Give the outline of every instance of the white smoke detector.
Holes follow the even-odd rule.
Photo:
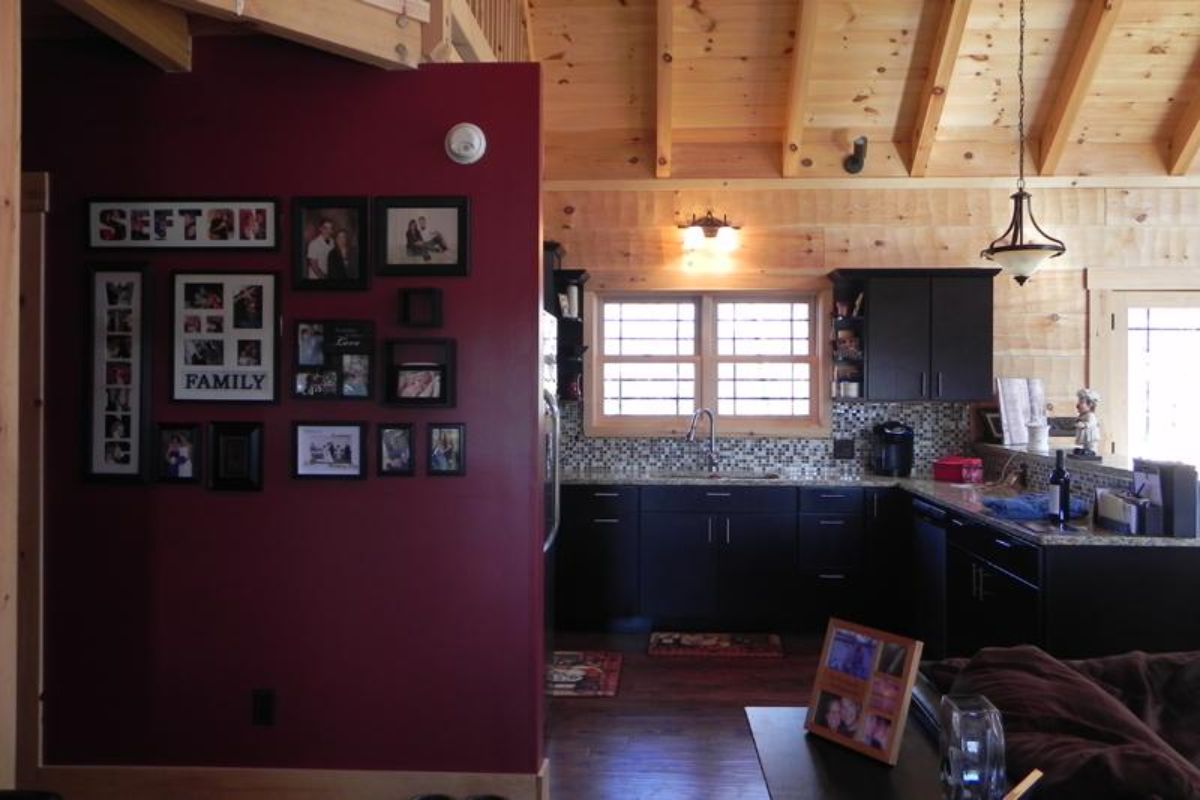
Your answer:
[[[485,155],[487,143],[485,135],[482,129],[476,125],[469,123],[459,123],[450,129],[446,137],[445,144],[446,153],[453,162],[460,164],[467,165],[476,163]]]

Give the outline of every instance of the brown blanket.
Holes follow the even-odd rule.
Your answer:
[[[1015,781],[1036,766],[1046,772],[1038,796],[1067,800],[1200,800],[1200,653],[1153,655],[1140,653],[1076,662],[1061,662],[1033,646],[984,649],[971,660],[946,663],[927,671],[933,680],[954,693],[986,695],[1003,714],[1009,774]]]

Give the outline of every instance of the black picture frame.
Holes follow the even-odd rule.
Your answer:
[[[398,301],[399,312],[398,321],[401,326],[413,328],[437,328],[443,325],[442,308],[442,292],[439,288],[423,287],[422,288],[402,289],[398,290]]]
[[[365,290],[369,287],[370,223],[369,205],[366,197],[309,197],[293,197],[291,209],[292,238],[293,246],[292,285],[294,289],[331,291],[348,290]],[[339,232],[348,231],[353,274],[333,277],[332,272],[338,269],[345,270],[345,266],[337,267],[343,260],[340,249],[332,246],[326,253],[326,277],[316,277],[308,262],[309,251],[322,218],[328,219],[335,242]]]
[[[466,475],[466,425],[462,423],[429,423],[427,433],[426,474],[435,477]],[[452,433],[458,440],[450,444],[458,451],[449,463],[446,462],[443,435]]]
[[[264,425],[259,422],[211,422],[209,426],[208,447],[208,488],[220,491],[261,491],[263,484],[263,469]]]
[[[292,461],[292,478],[303,480],[360,480],[366,477],[367,454],[365,447],[366,422],[342,421],[295,421],[292,425],[291,445]],[[302,458],[304,453],[313,454],[313,444],[323,445],[319,448],[343,445],[349,447],[348,460],[344,467],[337,454],[331,451],[327,459]],[[335,436],[339,439],[347,439],[346,443],[333,440]],[[353,460],[357,454],[357,463]]]
[[[123,197],[88,197],[85,221],[85,245],[92,250],[200,250],[232,252],[279,250],[279,200],[272,197],[208,197],[186,198],[154,197],[135,198]],[[203,217],[216,210],[226,210],[232,213],[232,235],[223,239],[212,239],[200,233],[200,221],[193,222],[192,240],[187,238],[189,212],[196,211]],[[129,229],[116,236],[105,236],[105,226],[113,234],[117,230],[103,218],[116,211],[125,212],[125,216],[116,221],[121,225],[128,225]],[[150,225],[143,238],[134,238],[134,211],[147,213],[144,223]],[[262,225],[261,238],[256,230],[249,234],[245,232],[244,224]],[[158,216],[167,212],[173,214],[169,224],[164,224],[168,218]],[[255,212],[253,219],[246,216],[246,212]]]
[[[392,196],[376,198],[373,202],[373,240],[375,244],[375,271],[379,276],[420,276],[461,277],[469,274],[470,252],[469,198],[462,196]],[[409,226],[418,224],[422,217],[430,221],[423,233],[419,252],[406,240]],[[454,211],[454,219],[450,218],[449,211]]]
[[[83,408],[83,423],[88,445],[84,449],[84,476],[92,481],[143,482],[150,473],[151,367],[153,290],[150,273],[145,263],[92,265],[87,267],[87,287],[88,351],[82,360],[85,370],[85,404]]]
[[[401,406],[454,408],[456,395],[456,343],[454,339],[437,338],[389,339],[384,343],[382,363],[383,362],[384,399],[387,404]],[[436,393],[428,393],[429,387],[436,387]]]
[[[379,423],[377,427],[377,474],[381,477],[412,477],[415,473],[416,449],[414,440],[415,428],[412,423]],[[390,432],[400,432],[404,432],[406,445],[393,441],[388,441]],[[397,454],[403,452],[405,455],[399,466],[393,466]]]
[[[375,326],[372,320],[301,319],[294,322],[294,378],[292,384],[292,396],[302,399],[349,400],[370,400],[374,393]]]
[[[171,314],[171,401],[180,403],[207,402],[242,404],[277,403],[279,398],[280,371],[279,367],[280,283],[277,273],[227,270],[207,270],[202,272],[178,271],[172,273]],[[237,289],[248,283],[258,283],[262,288],[256,326],[238,325],[240,294]],[[209,369],[219,365],[207,363],[197,364],[188,353],[189,342],[220,342],[221,372]],[[206,309],[193,307],[187,295],[192,286],[221,286],[222,295],[221,306]],[[243,365],[240,351],[247,342],[256,346],[255,361]],[[196,374],[211,375],[212,386],[190,386],[193,367]],[[210,316],[226,319],[217,330],[193,328],[193,324],[207,326]],[[237,385],[217,386],[215,381],[218,376]],[[254,383],[257,377],[270,386],[264,389]],[[261,368],[250,372],[251,365]],[[226,293],[232,299],[225,304]],[[226,310],[231,318],[223,316]]]
[[[153,439],[155,475],[157,481],[168,483],[199,483],[203,472],[204,463],[203,454],[203,425],[196,423],[169,423],[161,422],[156,425]],[[186,434],[187,451],[181,453],[178,442],[169,441],[168,437],[174,438]],[[171,454],[173,447],[179,460],[172,464]]]

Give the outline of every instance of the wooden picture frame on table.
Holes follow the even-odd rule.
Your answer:
[[[835,618],[829,619],[805,724],[806,731],[893,766],[897,763],[908,714],[911,694],[923,647],[922,642]]]
[[[299,290],[366,290],[369,285],[369,213],[367,197],[296,197],[292,202],[293,250],[293,288]]]
[[[268,251],[278,249],[278,232],[279,204],[275,198],[180,199],[166,198],[94,198],[87,201],[87,244],[90,249],[103,250],[135,249],[178,250]]]
[[[424,196],[374,198],[373,204],[373,240],[375,244],[375,265],[377,274],[388,276],[424,276],[460,277],[468,275],[470,250],[469,201],[465,196],[436,197]]]
[[[151,289],[149,273],[145,264],[90,265],[87,271],[87,294],[90,341],[85,363],[87,368],[84,419],[87,442],[84,472],[87,479],[110,481],[142,481],[148,476],[151,404]]]

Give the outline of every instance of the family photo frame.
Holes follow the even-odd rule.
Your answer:
[[[154,443],[156,450],[156,476],[158,481],[170,483],[192,483],[199,482],[202,468],[202,426],[194,423],[158,423]]]
[[[360,479],[365,477],[364,423],[332,422],[294,422],[292,428],[293,477],[319,479]]]
[[[295,375],[293,383],[293,397],[310,399],[361,400],[370,399],[373,393],[373,365],[375,345],[374,322],[367,320],[323,320],[309,319],[295,321]]]
[[[105,199],[89,200],[87,206],[87,239],[89,247],[95,249],[254,250],[275,250],[278,246],[278,202],[270,198],[210,199]]]
[[[369,282],[368,256],[369,226],[368,201],[366,197],[297,197],[292,203],[293,247],[293,288],[301,290],[366,290]]]
[[[150,341],[151,291],[146,266],[138,265],[91,265],[88,270],[88,311],[90,338],[88,357],[88,388],[86,413],[88,446],[85,473],[91,479],[140,481],[145,478],[150,411]]]
[[[278,344],[278,283],[274,273],[213,272],[178,272],[173,275],[172,300],[172,372],[171,399],[177,401],[216,402],[274,402],[277,398],[278,368],[276,355]]]
[[[373,201],[376,272],[380,275],[395,276],[466,276],[469,270],[469,201],[465,196],[455,197],[380,197]]]
[[[805,724],[808,732],[894,766],[897,762],[923,646],[922,642],[835,618],[829,619]]]

